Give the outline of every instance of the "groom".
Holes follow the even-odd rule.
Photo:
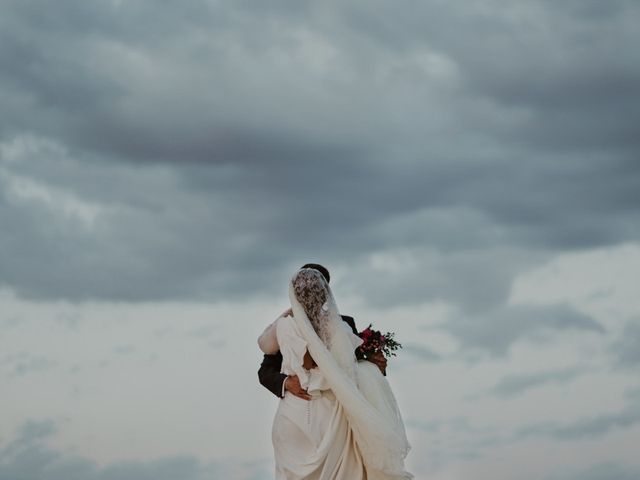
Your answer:
[[[261,365],[258,371],[258,377],[261,384],[281,399],[287,390],[294,395],[309,401],[312,397],[300,385],[299,378],[295,375],[288,376],[281,373],[282,356],[277,345],[275,322],[272,322],[261,335],[258,340],[261,350],[274,353],[265,354]],[[379,352],[367,358],[363,357],[359,350],[355,350],[357,360],[367,360],[377,365],[383,374],[386,374],[387,361],[383,354]],[[330,278],[329,271],[322,265],[310,263],[300,268],[310,268],[319,271],[329,284]],[[354,334],[358,334],[353,317],[341,315],[342,319],[349,325]],[[293,315],[290,308],[281,315],[288,316]]]

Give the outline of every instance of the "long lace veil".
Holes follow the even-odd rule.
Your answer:
[[[341,318],[329,285],[319,271],[307,268],[298,271],[290,283],[289,294],[295,320],[306,341],[309,352],[323,373],[339,403],[342,405],[371,478],[400,479],[409,479],[413,476],[404,470],[404,460],[410,448],[400,416],[382,415],[366,397],[358,386],[358,370],[354,350],[354,336],[350,329]]]

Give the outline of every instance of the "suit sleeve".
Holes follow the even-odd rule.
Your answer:
[[[350,316],[342,315],[342,319],[349,325],[355,335],[359,335],[356,327],[354,318]],[[366,359],[360,350],[361,349],[356,349],[355,351],[355,355],[357,359],[357,360],[361,360]]]
[[[349,325],[353,332],[353,333],[357,335],[358,333],[357,329],[356,328],[355,322],[353,317],[344,315],[341,315],[342,319]]]
[[[282,356],[279,351],[274,355],[265,354],[258,372],[259,383],[266,388],[279,398],[282,398],[282,391],[283,383],[287,375],[280,373],[282,362]]]

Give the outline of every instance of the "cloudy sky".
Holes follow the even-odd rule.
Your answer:
[[[278,399],[257,384],[257,336],[288,304],[286,282],[299,265],[313,260],[329,267],[339,307],[360,325],[395,331],[405,348],[389,367],[413,448],[406,462],[419,480],[634,480],[640,477],[640,294],[640,4],[634,0],[397,1],[189,0],[178,2],[139,0],[2,0],[0,14],[0,480],[264,480],[274,477],[270,429]]]

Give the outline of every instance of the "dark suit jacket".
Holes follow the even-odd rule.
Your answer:
[[[282,356],[280,352],[275,353],[277,354],[265,354],[261,365],[258,371],[258,377],[261,384],[275,395],[282,398],[282,385],[287,375],[281,373]],[[350,326],[354,334],[358,334],[353,317],[342,315],[342,319]],[[360,359],[362,358],[358,349],[356,351],[356,357]]]

